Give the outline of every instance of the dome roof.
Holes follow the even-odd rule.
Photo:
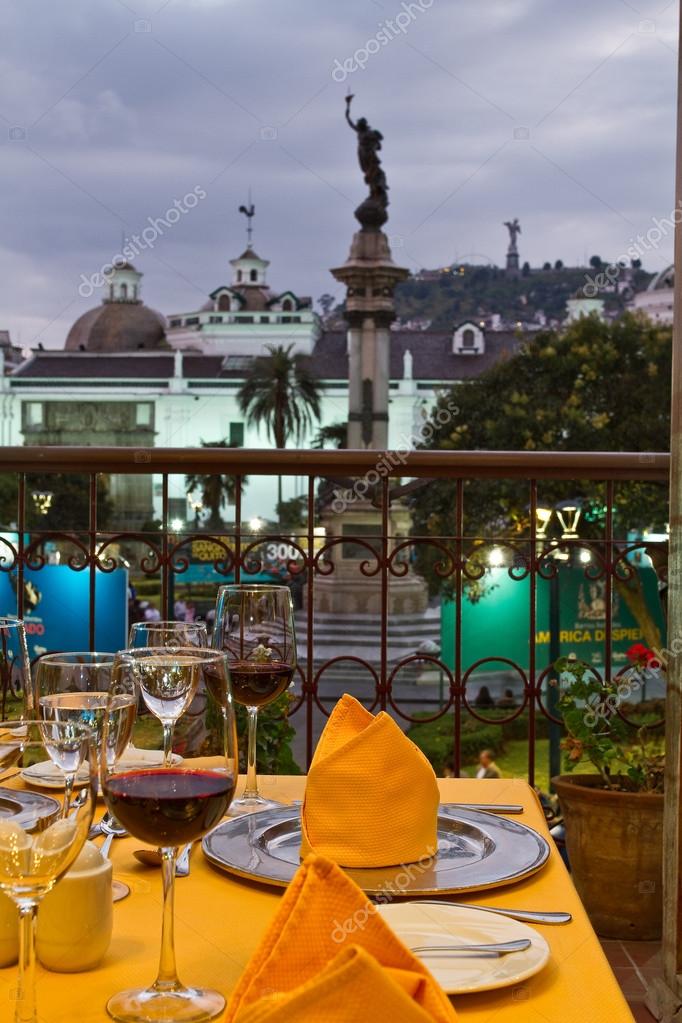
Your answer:
[[[119,352],[169,348],[165,338],[165,319],[161,314],[139,302],[115,302],[108,302],[89,310],[76,320],[67,335],[65,350],[83,350],[95,352]]]
[[[674,288],[674,265],[673,263],[654,276],[647,286],[647,291],[665,290]]]

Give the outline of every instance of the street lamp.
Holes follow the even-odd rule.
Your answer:
[[[260,531],[263,527],[265,523],[262,519],[257,516],[249,520],[249,527],[252,533],[256,533]]]
[[[40,490],[38,491],[32,491],[31,495],[37,512],[41,515],[46,515],[52,505],[54,493],[46,490]]]

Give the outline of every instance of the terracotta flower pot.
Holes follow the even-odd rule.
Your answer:
[[[551,780],[560,801],[566,829],[566,843],[575,885],[596,931],[603,937],[624,939],[653,940],[660,937],[662,922],[662,860],[663,794],[612,791],[602,788],[603,782],[598,775],[563,775]]]

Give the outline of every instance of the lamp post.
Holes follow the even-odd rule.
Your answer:
[[[552,665],[561,657],[560,633],[561,629],[561,571],[564,566],[572,567],[572,547],[567,551],[562,551],[555,540],[550,553],[555,562],[554,570],[549,579],[549,600],[548,615],[549,637],[549,658]],[[561,529],[561,539],[565,541],[578,539],[577,527],[583,510],[577,500],[557,502],[552,508],[540,507],[536,509],[537,522],[536,537],[545,541],[550,523],[555,514]],[[561,772],[561,757],[560,746],[562,734],[562,726],[550,718],[549,723],[549,775],[550,779]],[[547,710],[553,717],[557,716],[559,696],[558,688],[550,684],[547,695]]]

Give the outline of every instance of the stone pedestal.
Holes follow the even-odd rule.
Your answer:
[[[333,570],[325,575],[323,566],[315,581],[315,612],[348,616],[363,614],[377,615],[381,613],[381,572],[378,566],[382,551],[381,520],[376,508],[364,500],[354,500],[353,491],[339,491],[336,498],[320,516],[327,533],[326,544],[331,537],[339,540],[327,550],[325,561],[333,565]],[[410,563],[414,548],[407,547],[396,553],[391,563],[393,571],[388,573],[388,615],[407,615],[424,614],[428,604],[428,590],[426,582],[413,572]],[[388,558],[409,536],[411,517],[405,506],[395,503],[389,510]],[[343,511],[340,506],[350,498]]]

